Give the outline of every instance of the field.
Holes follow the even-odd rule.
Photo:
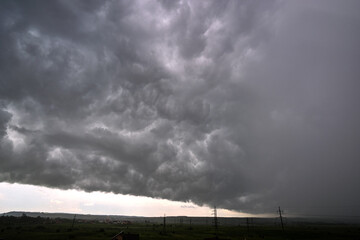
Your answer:
[[[330,239],[352,239],[350,240],[360,239],[360,225],[342,224],[322,224],[318,223],[306,224],[293,224],[290,226],[286,226],[284,233],[279,225],[262,225],[252,226],[248,229],[246,225],[230,226],[218,226],[217,232],[212,225],[184,224],[166,224],[165,231],[162,224],[156,223],[132,223],[127,225],[106,223],[93,222],[75,221],[73,226],[73,221],[69,219],[58,219],[22,217],[0,217],[0,239],[7,239],[15,240],[20,239],[45,240],[65,240],[69,239],[84,240],[109,240],[115,235],[121,231],[139,234],[141,239],[147,240],[170,239],[179,240],[186,239],[190,240],[194,239],[201,240],[205,238],[211,238],[217,235],[221,239],[230,239],[234,240],[239,239]]]

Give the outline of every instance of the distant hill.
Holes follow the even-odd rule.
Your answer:
[[[64,213],[57,213],[37,212],[32,212],[16,211],[12,211],[10,212],[5,213],[1,214],[4,216],[8,216],[21,217],[24,213],[26,216],[33,217],[54,218],[71,219],[73,219],[76,214],[76,219],[89,220],[114,220],[112,221],[118,220],[122,220],[130,218],[135,219],[138,217],[129,216],[115,215],[98,215],[84,214]]]
[[[159,224],[163,223],[163,217],[149,217],[135,216],[113,215],[98,215],[84,214],[62,213],[31,212],[17,211],[10,211],[12,212],[3,213],[2,216],[9,216],[20,217],[24,214],[29,217],[33,217],[52,218],[73,219],[76,214],[76,220],[89,220],[114,222],[119,221],[119,222],[126,221],[134,222],[153,223]],[[167,224],[183,224],[185,225],[196,224],[213,225],[213,217],[198,217],[176,216],[167,216],[166,219]],[[225,225],[242,225],[246,224],[246,218],[225,218],[219,217],[218,219],[220,224]],[[273,224],[275,219],[271,218],[252,218],[252,223],[256,222],[258,224]]]
[[[76,214],[76,220],[108,222],[123,222],[125,221],[141,223],[163,224],[163,217],[149,217],[135,216],[113,215],[97,215],[85,214],[63,213],[32,212],[16,211],[6,212],[0,215],[5,216],[9,216],[20,217],[24,214],[29,217],[38,217],[56,219],[56,218],[67,219],[73,219]],[[269,225],[280,224],[279,218],[237,218],[233,217],[229,218],[225,217],[218,217],[219,225],[246,226],[248,223],[253,226],[260,225]],[[342,223],[346,224],[351,223],[360,223],[360,218],[328,218],[312,217],[304,218],[284,217],[285,224],[310,224],[333,223],[335,224]],[[213,217],[198,217],[176,216],[166,216],[166,224],[178,224],[189,225],[194,224],[213,225]]]

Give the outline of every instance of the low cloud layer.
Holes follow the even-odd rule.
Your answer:
[[[360,126],[360,67],[360,18],[358,1],[135,1],[65,1],[1,1],[0,6],[0,181],[41,185],[55,188],[110,192],[192,202],[252,213],[273,213],[279,204],[292,213],[350,215],[360,214],[360,173]]]

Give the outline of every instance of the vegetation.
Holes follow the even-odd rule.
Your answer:
[[[210,225],[170,224],[166,225],[166,230],[160,223],[141,222],[124,225],[123,224],[103,223],[92,221],[76,221],[73,227],[71,219],[53,219],[37,217],[36,218],[25,216],[21,217],[5,216],[0,217],[0,239],[10,239],[15,240],[19,239],[50,240],[65,240],[69,239],[80,240],[109,240],[115,235],[121,231],[140,234],[140,239],[148,240],[169,239],[179,240],[186,239],[190,240],[195,239],[200,240],[213,237],[217,234],[221,239],[279,239],[360,239],[360,226],[347,224],[302,224],[287,226],[284,233],[280,226],[270,225],[260,225],[249,228],[246,226],[219,226],[216,232],[214,228]]]

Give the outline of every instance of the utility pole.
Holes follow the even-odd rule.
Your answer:
[[[284,232],[284,228],[282,216],[282,212],[280,208],[280,207],[279,205],[278,211],[280,219],[283,232]]]
[[[71,229],[73,229],[76,217],[76,214],[75,214],[73,219]]]
[[[246,221],[247,227],[247,231],[249,234],[249,218],[247,216]]]
[[[163,222],[163,230],[165,234],[166,231],[166,216],[164,213]]]
[[[215,205],[213,210],[214,220],[214,224],[216,235],[217,237],[218,227],[218,222],[217,213],[217,209]]]

